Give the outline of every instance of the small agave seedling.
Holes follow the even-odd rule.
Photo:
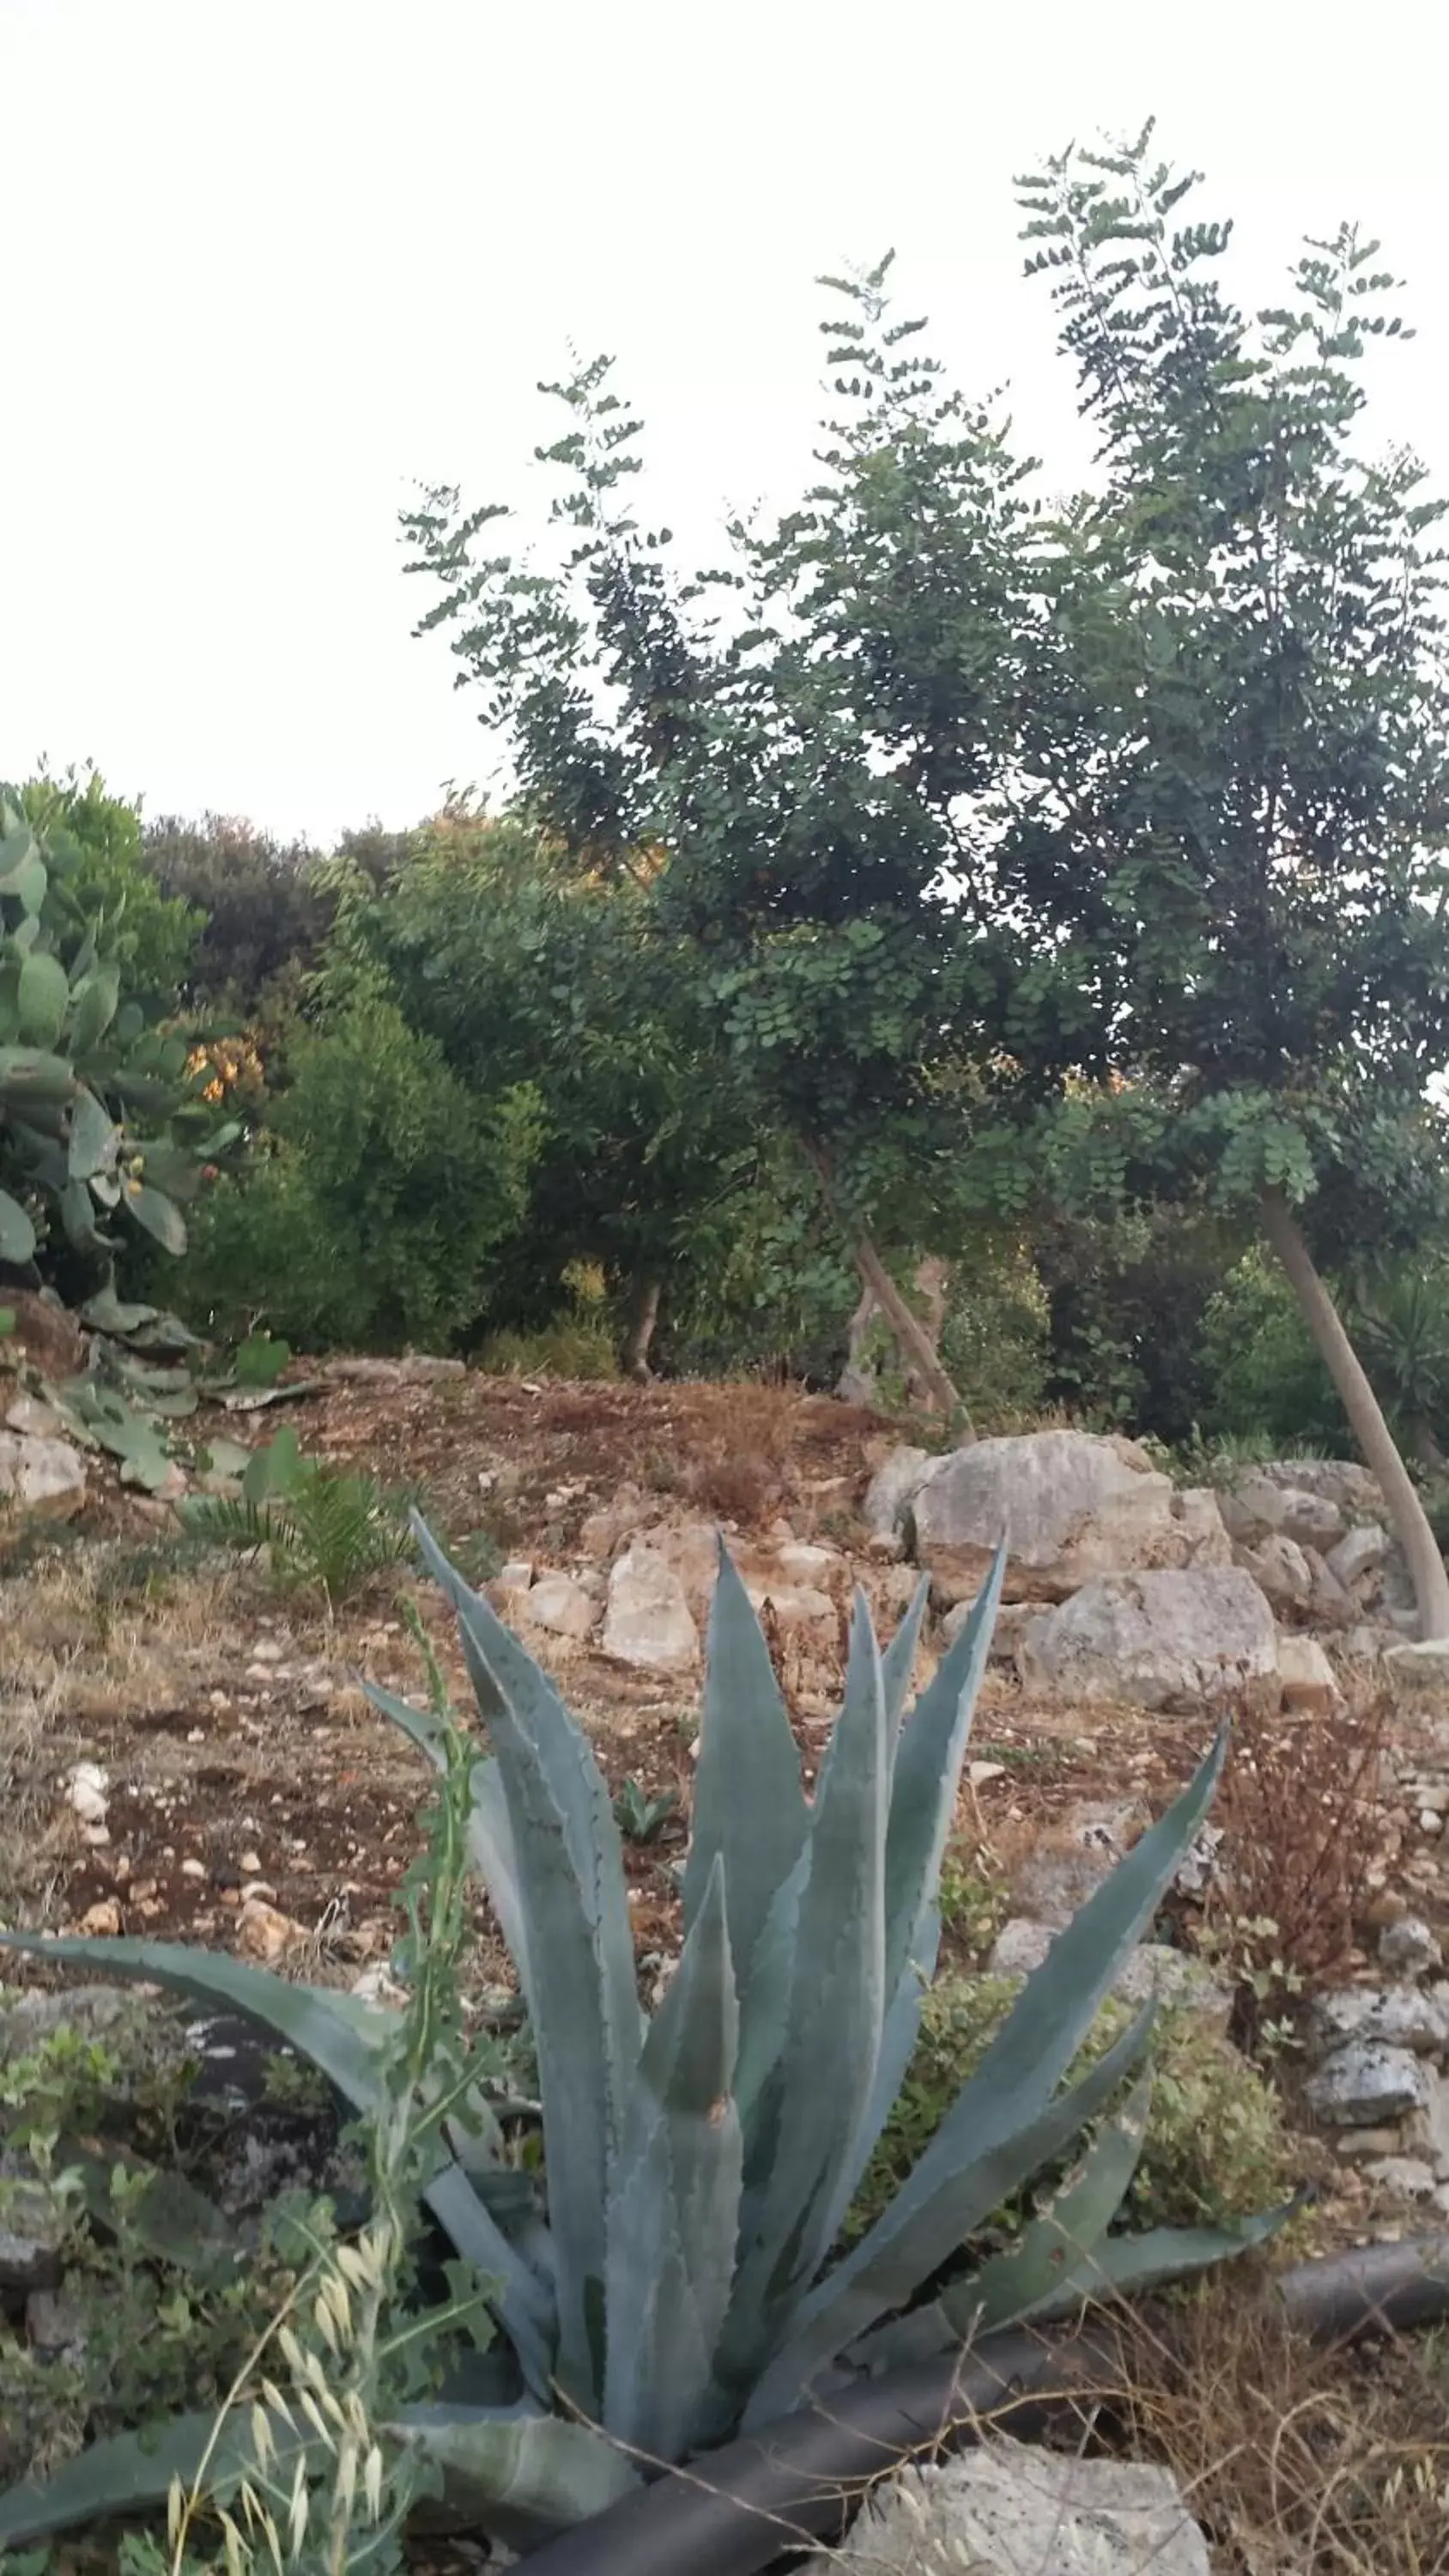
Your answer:
[[[1145,2116],[1150,2007],[1085,2075],[1064,2081],[1104,1998],[1201,1826],[1222,1765],[1222,1738],[1170,1812],[1141,1839],[1052,1946],[888,2210],[845,2252],[841,2227],[906,2072],[938,1946],[937,1883],[1001,1582],[1000,1560],[932,1681],[906,1712],[927,1587],[882,1654],[863,1599],[856,1602],[842,1708],[810,1801],[760,1625],[723,1549],[710,1627],[680,1961],[652,2020],[640,2008],[618,1821],[589,1745],[539,1666],[416,1524],[425,1560],[454,1605],[490,1754],[472,1773],[471,1849],[515,1962],[536,2045],[543,2116],[544,2207],[483,2157],[440,2167],[425,2195],[434,2220],[492,2285],[493,2311],[517,2369],[508,2404],[419,2411],[392,2430],[465,2485],[476,2521],[526,2490],[535,2530],[584,2519],[634,2478],[626,2456],[672,2462],[788,2411],[837,2363],[875,2371],[946,2349],[980,2331],[1208,2264],[1267,2234],[1276,2216],[1243,2229],[1111,2234],[1132,2178]],[[365,2115],[379,2110],[378,2019],[353,1999],[289,1985],[232,1960],[159,1944],[10,1938],[16,1947],[228,2001],[283,2034]],[[991,2214],[1098,2125],[1068,2184],[1005,2251],[970,2269],[960,2252]],[[19,2489],[0,2501],[0,2544],[17,2544],[76,2516]],[[378,1690],[373,1700],[436,1759],[447,1758],[439,1721]],[[61,2474],[90,2516],[111,2507],[95,2453]],[[134,2504],[145,2471],[134,2439],[107,2472]],[[176,2467],[174,2425],[159,2456]]]

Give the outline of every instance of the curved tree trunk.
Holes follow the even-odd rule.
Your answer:
[[[657,1277],[641,1276],[633,1282],[628,1304],[624,1352],[625,1373],[638,1383],[646,1383],[652,1375],[649,1354],[661,1302],[662,1284]]]
[[[976,1437],[966,1408],[929,1335],[890,1276],[869,1233],[847,1226],[836,1199],[829,1157],[824,1147],[802,1138],[803,1148],[817,1176],[828,1209],[847,1241],[863,1283],[889,1325],[904,1358],[916,1368],[935,1408],[956,1425],[963,1440],[970,1441]]]
[[[1317,1347],[1337,1389],[1365,1461],[1380,1484],[1397,1535],[1406,1553],[1424,1639],[1449,1639],[1449,1574],[1418,1492],[1403,1461],[1378,1400],[1317,1269],[1292,1209],[1280,1190],[1264,1190],[1259,1203],[1266,1235],[1294,1290]]]

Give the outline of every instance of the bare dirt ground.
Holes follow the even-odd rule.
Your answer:
[[[122,1490],[101,1467],[83,1519],[50,1536],[0,1586],[7,1652],[0,1687],[0,1920],[213,1941],[228,1939],[246,1882],[262,1880],[279,1910],[306,1928],[320,1965],[372,1960],[391,1942],[390,1899],[416,1847],[414,1814],[426,1784],[420,1759],[362,1696],[362,1677],[405,1691],[421,1686],[420,1658],[399,1611],[414,1596],[465,1708],[470,1700],[448,1622],[430,1586],[390,1575],[329,1622],[315,1603],[280,1601],[261,1568],[186,1570],[168,1511]],[[536,1386],[472,1375],[425,1385],[340,1385],[289,1410],[308,1451],[406,1486],[463,1559],[482,1539],[544,1565],[573,1562],[587,1517],[629,1484],[748,1543],[786,1524],[794,1539],[864,1547],[858,1502],[893,1431],[869,1415],[825,1399],[754,1387]],[[981,1694],[973,1754],[1003,1763],[1002,1777],[963,1800],[963,1836],[1037,1834],[1056,1810],[1131,1786],[1155,1806],[1187,1777],[1205,1746],[1203,1724],[1094,1716],[1091,1726],[1023,1703],[1016,1685],[993,1674]],[[651,1797],[671,1789],[687,1803],[696,1683],[611,1666],[598,1653],[529,1641],[548,1656],[615,1789],[632,1776]],[[819,1758],[840,1676],[840,1652],[789,1643],[780,1660],[808,1771]],[[642,1946],[663,1942],[675,1908],[668,1864],[683,1842],[683,1813],[651,1848],[631,1851]],[[63,1783],[77,1761],[100,1765],[110,1781],[103,1843],[69,1809]]]

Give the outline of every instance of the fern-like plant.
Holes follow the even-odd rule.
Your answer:
[[[388,1489],[367,1474],[336,1469],[301,1455],[296,1433],[287,1427],[251,1458],[240,1496],[191,1497],[180,1509],[188,1531],[212,1543],[267,1558],[273,1578],[283,1589],[320,1591],[329,1614],[408,1551],[407,1495]]]

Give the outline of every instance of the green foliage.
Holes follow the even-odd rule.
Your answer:
[[[209,815],[197,824],[165,816],[146,825],[141,848],[148,877],[166,900],[182,905],[200,928],[187,968],[184,997],[190,1007],[252,1018],[265,1011],[279,990],[296,992],[304,975],[316,965],[332,916],[332,904],[315,875],[316,854],[304,844],[283,845],[241,820]]]
[[[240,1496],[208,1495],[189,1497],[178,1507],[185,1531],[195,1539],[267,1557],[274,1580],[282,1590],[309,1589],[319,1592],[329,1612],[363,1590],[376,1575],[399,1562],[409,1551],[408,1496],[388,1489],[366,1474],[340,1470],[301,1455],[295,1432],[288,1427],[250,1458]]]
[[[1184,2008],[1166,2007],[1157,2024],[1150,2105],[1141,2154],[1122,2217],[1136,2227],[1229,2226],[1291,2193],[1295,2182],[1291,2142],[1278,2092],[1260,2070]],[[874,2224],[936,2133],[963,2083],[973,2074],[1019,1990],[1019,1980],[975,1974],[941,1979],[925,2001],[919,2041],[897,2101],[850,2215],[847,2232],[853,2239]],[[1131,2017],[1121,2003],[1105,2002],[1070,2072],[1078,2078],[1120,2039]],[[1016,2237],[1031,2213],[1032,2196],[1018,2193],[992,2216],[992,2226]]]
[[[732,526],[730,569],[693,580],[671,574],[668,531],[650,530],[627,506],[639,431],[597,360],[558,388],[565,432],[546,454],[561,476],[552,556],[521,560],[497,550],[496,508],[463,513],[456,492],[437,492],[404,523],[415,563],[442,592],[422,624],[443,625],[514,753],[526,804],[576,867],[619,881],[646,855],[646,913],[669,958],[691,957],[683,990],[695,1029],[730,1064],[751,1105],[747,1125],[825,1149],[843,1221],[877,1217],[899,1242],[924,1244],[961,1200],[962,1118],[991,1044],[981,1019],[997,968],[978,952],[982,916],[943,891],[964,860],[958,813],[993,788],[1008,746],[1030,515],[1000,430],[949,388],[886,303],[886,262],[868,278],[833,282],[825,341],[840,415],[824,428],[823,478],[774,529]]]
[[[940,1345],[943,1363],[962,1395],[977,1431],[984,1434],[1021,1428],[1045,1403],[1049,1361],[1050,1302],[1028,1243],[995,1242],[982,1233],[951,1269],[950,1294]]]
[[[1442,825],[1449,774],[1449,703],[1438,504],[1410,457],[1370,458],[1360,444],[1365,349],[1401,328],[1383,301],[1393,282],[1352,227],[1304,248],[1285,306],[1247,317],[1225,295],[1221,271],[1232,227],[1184,212],[1194,181],[1157,160],[1149,127],[1135,142],[1101,154],[1073,148],[1022,186],[1032,267],[1048,278],[1084,415],[1099,435],[1100,485],[1043,531],[1044,620],[1031,659],[1020,797],[997,856],[998,889],[1092,999],[1091,1043],[1098,1060],[1173,1112],[1165,1146],[1177,1168],[1209,1175],[1223,1205],[1253,1209],[1266,1188],[1304,1204],[1311,1235],[1340,1265],[1352,1250],[1402,1239],[1439,1197],[1441,1117],[1425,1105],[1425,1079],[1449,1057],[1449,995],[1441,969]]]
[[[517,818],[496,820],[457,802],[417,834],[409,867],[380,887],[350,879],[319,989],[341,1001],[359,978],[382,973],[411,1026],[426,1033],[477,1103],[501,1103],[520,1085],[539,1101],[540,1124],[528,1195],[490,1282],[488,1323],[494,1332],[531,1334],[552,1327],[550,1288],[572,1264],[597,1264],[616,1305],[644,1279],[664,1281],[674,1301],[715,1261],[742,1187],[740,1138],[748,1125],[738,1086],[701,1002],[699,961],[692,945],[661,922],[648,868],[601,870]]]
[[[428,1712],[376,1690],[372,1697],[441,1767],[439,1817],[400,1966],[417,1998],[402,2027],[327,1991],[295,1986],[227,1958],[150,1944],[0,1936],[16,1947],[222,2000],[263,2020],[321,2068],[365,2116],[371,2167],[390,2234],[345,2279],[384,2298],[408,2230],[398,2165],[459,2252],[492,2281],[488,2300],[536,2409],[501,2426],[491,2403],[454,2406],[447,2443],[397,2411],[378,2431],[402,2442],[404,2458],[469,2471],[476,2525],[499,2531],[519,2442],[536,2441],[534,2510],[579,2520],[621,2485],[620,2448],[670,2460],[788,2407],[843,2350],[886,2366],[900,2339],[942,2350],[981,2312],[988,2323],[1051,2312],[1098,2288],[1176,2275],[1263,2235],[1270,2224],[1108,2238],[1136,2165],[1146,2101],[1140,2082],[1098,2135],[1059,2205],[1026,2227],[1010,2263],[990,2254],[905,2317],[895,2314],[974,2237],[1003,2199],[1049,2167],[1140,2072],[1154,2016],[1141,2014],[1077,2084],[1060,2089],[1115,1977],[1202,1824],[1222,1762],[1221,1742],[1179,1802],[1118,1867],[1021,1992],[899,2192],[860,2241],[830,2260],[913,2053],[938,1936],[936,1885],[1000,1584],[1001,1564],[915,1709],[902,1714],[926,1600],[924,1585],[884,1658],[858,1604],[842,1713],[811,1802],[762,1632],[723,1554],[712,1622],[680,1963],[652,2022],[641,2015],[618,1826],[591,1751],[540,1670],[419,1529],[424,1554],[453,1601],[492,1753],[484,1760],[450,1718],[436,1673]],[[477,2097],[452,1978],[428,1978],[429,1927],[446,1920],[440,1955],[456,1959],[464,1849],[480,1869],[521,1976],[542,2093],[548,2250],[525,2166],[508,2165],[498,2120]],[[80,2462],[49,2495],[0,2498],[0,2543],[63,2528],[142,2473],[136,2448]],[[178,2457],[192,2478],[204,2426],[168,2427],[149,2492],[162,2494]],[[344,2369],[383,2348],[335,2296],[326,2307]],[[271,2423],[251,2435],[257,2475],[270,2474],[281,2436]],[[300,2383],[310,2367],[278,2339]]]
[[[1287,1281],[1269,1257],[1254,1249],[1236,1264],[1204,1311],[1198,1365],[1202,1390],[1202,1431],[1217,1444],[1227,1439],[1260,1444],[1261,1455],[1295,1455],[1320,1449],[1327,1454],[1352,1454],[1343,1411]]]
[[[641,1846],[647,1846],[657,1841],[665,1826],[675,1814],[679,1805],[678,1791],[671,1789],[651,1798],[633,1776],[625,1780],[613,1803],[614,1817],[625,1839]]]
[[[24,1270],[59,1224],[59,1243],[90,1264],[112,1261],[123,1239],[106,1228],[118,1212],[148,1240],[175,1255],[187,1246],[182,1206],[199,1192],[205,1158],[223,1151],[235,1133],[197,1097],[184,1036],[147,1028],[137,1002],[122,999],[122,971],[110,923],[81,902],[82,850],[64,822],[53,820],[48,796],[43,828],[37,833],[12,790],[0,790],[0,1261]]]
[[[22,810],[43,840],[52,829],[63,829],[79,850],[79,863],[70,884],[79,907],[88,920],[109,925],[111,950],[121,966],[127,992],[143,1003],[149,1014],[177,1012],[189,983],[193,954],[204,928],[204,916],[191,903],[163,891],[146,859],[139,810],[109,795],[98,772],[92,770],[83,778],[74,770],[57,780],[43,773],[20,789]]]
[[[229,2152],[224,2126],[199,2116],[189,2100],[194,2068],[176,2034],[143,2009],[96,2037],[64,2025],[11,2046],[0,2079],[0,2133],[14,2181],[0,2185],[0,2199],[23,2230],[27,2216],[57,2236],[67,2337],[58,2352],[32,2350],[21,2334],[0,2326],[0,2461],[9,2477],[42,2477],[85,2440],[103,2439],[188,2405],[218,2402],[292,2290],[298,2265],[331,2230],[327,2206],[290,2193],[262,2209],[247,2247],[205,2194]]]
[[[190,1310],[241,1336],[263,1315],[270,1329],[304,1349],[446,1348],[468,1334],[487,1302],[500,1251],[516,1231],[526,1208],[543,1126],[536,1094],[524,1083],[483,1104],[445,1062],[437,1042],[409,1025],[394,999],[375,987],[339,1007],[318,1030],[298,1029],[289,1050],[290,1083],[270,1112],[275,1135],[243,1177],[221,1183],[208,1201],[186,1280]]]

